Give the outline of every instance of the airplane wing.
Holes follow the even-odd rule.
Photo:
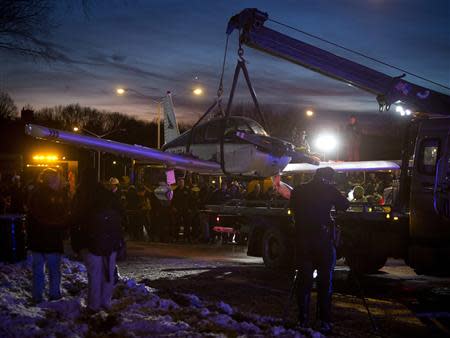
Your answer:
[[[326,167],[330,167],[339,172],[366,171],[391,170],[400,170],[400,166],[399,161],[356,161],[354,162],[320,162],[319,166],[307,163],[291,163],[286,166],[283,171],[283,174],[291,174],[305,172],[315,172],[319,168]]]
[[[220,164],[210,161],[201,160],[181,155],[161,151],[143,146],[127,144],[100,138],[93,137],[46,127],[32,124],[25,125],[25,133],[33,137],[50,141],[83,147],[93,150],[100,151],[139,160],[143,160],[164,165],[169,168],[187,170],[203,174],[216,174],[222,172]]]

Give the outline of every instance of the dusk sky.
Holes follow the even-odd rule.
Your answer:
[[[0,88],[10,94],[20,108],[27,103],[36,108],[74,103],[106,110],[126,113],[151,121],[156,115],[156,106],[148,99],[132,94],[120,97],[114,94],[117,87],[127,87],[153,97],[160,97],[168,90],[173,92],[176,111],[180,119],[191,121],[202,114],[213,101],[217,90],[226,37],[225,31],[229,17],[248,7],[255,7],[268,13],[269,17],[431,79],[450,87],[450,0],[389,0],[301,1],[200,1],[158,0],[150,1],[100,0],[91,2],[88,17],[74,4],[72,10],[63,5],[55,15],[59,25],[47,38],[62,55],[61,61],[49,62],[34,60],[0,51]],[[378,109],[376,101],[372,95],[284,61],[245,47],[245,56],[252,81],[261,103],[290,105],[293,109],[313,108],[317,113],[376,113]],[[299,34],[271,24],[270,26],[302,40],[362,63],[391,75],[400,75],[401,72],[386,68],[317,42]],[[227,96],[236,61],[238,36],[236,32],[231,36],[225,76],[225,94]],[[449,94],[449,91],[407,76],[409,81]],[[241,86],[237,102],[251,101],[245,87]],[[192,89],[199,85],[204,88],[206,94],[199,98],[192,95]]]

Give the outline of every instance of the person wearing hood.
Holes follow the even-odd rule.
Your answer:
[[[68,225],[68,198],[61,186],[61,182],[59,174],[55,169],[45,169],[41,174],[39,184],[30,197],[29,203],[28,222],[28,247],[32,253],[32,269],[33,273],[32,282],[32,297],[34,302],[39,303],[43,301],[43,294],[45,286],[45,282],[44,265],[46,265],[49,277],[49,300],[55,300],[61,298],[61,273],[60,269],[61,257],[63,250],[63,241]]]

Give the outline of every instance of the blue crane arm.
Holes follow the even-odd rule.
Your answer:
[[[364,90],[376,95],[381,110],[388,110],[391,104],[400,101],[406,104],[417,111],[431,114],[450,115],[450,96],[412,83],[402,79],[403,75],[398,77],[392,77],[363,65],[288,36],[265,26],[265,22],[268,18],[268,14],[260,11],[255,8],[248,8],[231,18],[228,23],[227,34],[231,34],[234,30],[240,31],[240,42],[245,45],[302,66],[314,71]]]

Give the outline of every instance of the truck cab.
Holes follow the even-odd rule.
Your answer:
[[[408,262],[418,273],[442,272],[450,266],[450,152],[450,118],[445,117],[423,119],[417,122],[417,135],[414,150],[413,163],[410,180],[409,205],[410,215],[409,230],[410,240],[409,245]]]

